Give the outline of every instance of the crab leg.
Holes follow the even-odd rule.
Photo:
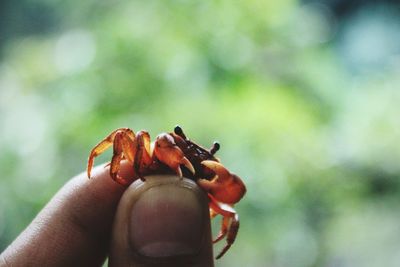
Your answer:
[[[163,133],[158,136],[155,142],[154,151],[155,156],[162,162],[168,166],[177,173],[178,176],[182,177],[182,171],[180,167],[181,164],[185,166],[188,170],[194,174],[195,170],[193,166],[189,160],[185,157],[182,151],[176,144],[173,137],[169,134]]]
[[[152,162],[152,158],[150,146],[150,136],[148,132],[144,131],[139,131],[137,134],[135,141],[136,141],[135,144],[137,151],[134,157],[134,168],[136,173],[142,181],[144,181],[144,177],[142,175],[143,170],[147,168]]]
[[[136,139],[135,138],[135,134],[131,129],[127,128],[119,128],[110,133],[109,135],[100,142],[92,149],[88,159],[87,170],[87,174],[90,179],[91,175],[91,171],[93,167],[95,157],[96,157],[101,154],[113,144],[115,137],[118,132],[123,132],[132,140]]]
[[[130,182],[120,177],[118,173],[120,168],[120,163],[123,158],[127,158],[128,162],[133,163],[134,159],[134,156],[136,152],[135,142],[129,137],[125,131],[120,131],[115,134],[113,145],[113,154],[112,159],[110,165],[110,175],[112,179],[121,184],[125,185]]]
[[[216,243],[223,239],[226,236],[231,219],[230,217],[223,217],[221,222],[221,226],[220,231],[216,237],[213,241],[213,243]]]
[[[239,228],[240,223],[239,222],[239,217],[235,210],[234,210],[232,206],[222,203],[218,201],[210,194],[208,194],[210,201],[210,207],[214,212],[222,215],[223,216],[221,228],[219,233],[216,238],[213,242],[215,243],[223,239],[226,235],[226,244],[216,258],[217,259],[221,258],[229,249],[235,241]]]
[[[209,210],[210,215],[210,219],[211,219],[215,218],[218,214],[219,213],[215,212],[211,207]]]
[[[116,138],[114,139],[113,154],[112,159],[110,163],[110,175],[114,181],[115,181],[121,184],[126,184],[125,180],[118,175],[118,172],[120,168],[120,162],[122,159],[123,155],[121,139],[121,135],[119,131],[115,136]]]
[[[220,258],[227,252],[234,242],[236,238],[239,228],[240,224],[239,222],[239,218],[238,214],[235,214],[234,217],[231,218],[231,222],[227,234],[226,240],[227,244],[225,246],[220,252],[217,256],[216,259],[218,259]]]

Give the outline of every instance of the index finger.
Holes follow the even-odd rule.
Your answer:
[[[94,169],[94,173],[89,180],[84,172],[69,181],[66,185],[62,187],[31,223],[1,255],[2,260],[8,265],[13,266],[101,266],[106,257],[108,248],[112,224],[118,202],[126,187],[115,183],[109,175],[109,167],[99,166]],[[121,162],[121,177],[132,177],[132,168],[125,162]]]

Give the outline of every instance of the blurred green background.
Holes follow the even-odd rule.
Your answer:
[[[394,1],[355,1],[333,0],[309,1],[185,1],[123,1],[1,0],[0,8],[0,252],[10,243],[60,187],[71,177],[84,170],[89,150],[102,138],[117,127],[129,127],[135,130],[147,129],[154,138],[160,132],[171,131],[176,124],[181,125],[189,137],[208,147],[217,139],[222,145],[218,155],[229,169],[242,177],[248,186],[248,194],[237,206],[242,224],[236,243],[217,266],[255,266],[288,267],[325,266],[334,267],[363,266],[400,266],[400,50],[400,6]],[[96,162],[107,161],[111,155],[109,151]]]

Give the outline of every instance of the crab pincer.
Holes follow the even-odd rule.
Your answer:
[[[216,175],[211,181],[203,179],[199,179],[198,184],[205,190],[213,195],[213,197],[219,201],[226,203],[231,204],[237,203],[244,195],[246,191],[243,181],[238,176],[234,174],[229,172],[221,163],[214,161],[209,160],[201,161],[201,164],[212,170]]]
[[[158,135],[155,142],[154,146],[154,150],[153,152],[156,158],[176,172],[179,177],[182,177],[182,171],[179,165],[183,165],[193,174],[195,174],[195,170],[191,162],[187,159],[182,151],[176,144],[173,137],[169,134],[165,133],[161,133],[163,134]]]

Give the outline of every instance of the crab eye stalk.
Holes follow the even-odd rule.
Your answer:
[[[182,128],[178,125],[176,125],[174,129],[174,133],[186,140],[187,139],[185,134],[184,133]]]
[[[213,155],[220,149],[220,145],[216,140],[213,144],[213,145],[210,150],[210,154]]]

